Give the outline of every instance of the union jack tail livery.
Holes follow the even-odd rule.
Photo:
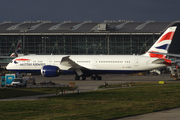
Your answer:
[[[170,45],[172,41],[175,31],[177,27],[175,26],[171,27],[169,27],[161,36],[148,51],[145,55],[148,56],[158,58],[165,58],[166,56],[166,55],[151,53],[148,52],[166,53],[167,53]]]
[[[22,40],[19,40],[17,45],[15,49],[15,53],[13,53],[9,56],[12,57],[18,57],[18,54],[20,54],[21,41]]]

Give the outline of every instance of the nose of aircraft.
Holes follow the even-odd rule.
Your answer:
[[[6,67],[7,70],[11,69],[10,68],[10,64],[12,63],[9,63]]]
[[[8,67],[9,63],[6,67],[7,71],[8,69]]]

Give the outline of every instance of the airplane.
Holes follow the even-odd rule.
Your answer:
[[[15,58],[7,65],[6,69],[10,71],[17,72],[22,73],[20,72],[27,73],[34,73],[32,72],[39,73],[45,77],[55,77],[60,75],[61,74],[68,73],[75,74],[75,80],[86,80],[86,77],[91,77],[92,80],[101,80],[102,78],[99,74],[129,74],[147,71],[154,69],[163,67],[171,64],[171,60],[165,59],[166,55],[161,55],[153,53],[148,53],[151,52],[160,52],[167,53],[175,32],[177,27],[178,26],[173,26],[168,28],[145,54],[141,55],[34,55],[28,56],[30,55]]]
[[[8,58],[13,58],[24,55],[22,54],[20,54],[21,40],[18,40],[17,47],[16,45],[15,52],[13,53],[9,56],[0,56],[1,60],[2,59],[5,58],[3,59]]]

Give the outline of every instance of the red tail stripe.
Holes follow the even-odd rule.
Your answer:
[[[16,48],[17,49],[21,47],[21,44],[19,43]]]
[[[168,33],[167,33],[160,38],[160,40],[156,43],[159,43],[163,41],[164,40],[172,40],[173,37],[175,32],[170,32]]]

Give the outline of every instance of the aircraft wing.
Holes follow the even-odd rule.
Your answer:
[[[67,57],[63,57],[60,64],[63,65],[69,66],[70,68],[70,70],[78,70],[78,69],[91,70],[89,69],[88,69],[78,64],[74,61],[71,59],[70,60],[70,56],[65,56]]]

